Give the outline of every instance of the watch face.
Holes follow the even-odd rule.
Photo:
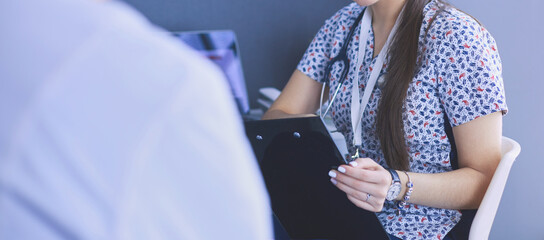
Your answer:
[[[387,193],[386,199],[390,201],[394,200],[400,193],[401,189],[401,184],[397,182],[391,184]]]

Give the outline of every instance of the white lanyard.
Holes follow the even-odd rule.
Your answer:
[[[365,87],[364,94],[360,103],[359,84],[359,74],[362,67],[362,63],[364,60],[366,52],[366,42],[369,38],[372,18],[372,13],[371,9],[367,7],[366,11],[364,14],[361,25],[361,29],[359,39],[359,47],[355,76],[353,79],[351,109],[351,114],[353,137],[353,143],[357,150],[354,156],[358,157],[358,151],[362,144],[362,126],[361,122],[365,108],[368,104],[371,95],[384,63],[385,57],[392,37],[396,31],[398,24],[398,18],[378,56],[375,62],[372,66],[370,76]]]

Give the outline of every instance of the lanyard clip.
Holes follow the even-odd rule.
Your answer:
[[[351,156],[351,160],[354,160],[360,157],[359,148],[360,147],[356,147],[356,151],[354,155]]]

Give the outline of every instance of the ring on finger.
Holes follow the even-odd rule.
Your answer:
[[[368,202],[369,198],[370,200],[371,194],[369,193],[368,192],[365,200],[365,202]]]

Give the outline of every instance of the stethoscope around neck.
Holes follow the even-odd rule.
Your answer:
[[[352,39],[355,32],[356,27],[361,21],[364,15],[366,8],[364,8],[357,18],[354,23],[351,27],[349,32],[344,41],[343,45],[339,51],[338,55],[329,61],[329,62],[325,68],[324,76],[325,80],[321,91],[320,100],[320,104],[322,104],[324,95],[325,88],[327,84],[330,86],[331,72],[335,64],[339,63],[343,65],[343,68],[340,76],[338,85],[324,113],[322,115],[322,107],[319,108],[319,115],[322,119],[326,116],[332,105],[337,95],[343,84],[346,79],[349,72],[349,61],[347,55],[347,49],[350,44]],[[358,47],[363,47],[362,45]]]

